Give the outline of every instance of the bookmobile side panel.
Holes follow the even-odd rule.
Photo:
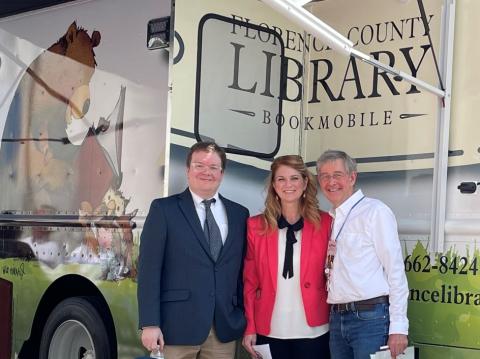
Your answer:
[[[478,181],[480,169],[479,142],[474,130],[478,125],[474,123],[478,93],[475,89],[478,82],[478,74],[473,64],[478,62],[480,54],[475,45],[474,33],[478,33],[478,22],[474,20],[480,10],[479,4],[473,1],[456,1],[451,124],[450,131],[444,252],[433,253],[430,231],[435,136],[439,109],[442,103],[432,95],[415,89],[407,83],[394,81],[391,76],[383,77],[382,72],[326,51],[319,54],[310,51],[313,64],[332,64],[332,71],[326,83],[332,91],[330,98],[321,82],[316,89],[319,102],[310,101],[309,113],[316,121],[318,126],[307,134],[307,157],[315,158],[319,151],[329,148],[342,148],[358,159],[360,171],[358,185],[368,195],[382,199],[392,208],[398,220],[410,290],[409,302],[410,340],[420,348],[420,358],[475,358],[479,356],[480,343],[475,332],[479,325],[480,286],[478,267],[478,248],[480,204],[477,194],[462,194],[456,187],[463,181]],[[377,55],[380,60],[432,84],[439,86],[434,67],[432,50],[420,20],[416,2],[380,2],[375,0],[359,3],[347,0],[321,2],[311,6],[311,11],[352,40],[360,51]],[[445,55],[440,45],[444,1],[424,1],[434,48],[441,66]],[[316,79],[326,77],[325,67],[319,68]],[[309,99],[315,98],[315,89],[312,84]],[[337,5],[349,10],[340,15]]]
[[[13,313],[13,329],[12,358],[26,350],[26,343],[38,345],[39,331],[49,315],[42,309],[51,308],[60,300],[70,296],[95,295],[105,301],[114,326],[111,333],[118,343],[118,358],[130,358],[143,355],[137,329],[136,272],[140,231],[152,198],[163,196],[167,141],[168,53],[149,51],[146,46],[146,30],[149,19],[170,15],[170,1],[143,1],[139,3],[128,1],[99,0],[75,2],[3,19],[0,23],[0,131],[2,138],[0,149],[0,218],[0,277],[12,285]]]

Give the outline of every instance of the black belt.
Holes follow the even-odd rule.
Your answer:
[[[386,294],[385,296],[381,296],[365,300],[358,301],[354,302],[337,304],[331,304],[331,310],[334,312],[357,311],[363,311],[370,310],[374,309],[376,304],[385,304],[389,303],[389,298]]]

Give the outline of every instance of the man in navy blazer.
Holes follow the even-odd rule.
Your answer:
[[[195,358],[233,358],[235,354],[235,340],[242,336],[245,328],[245,321],[243,305],[242,270],[246,241],[246,221],[249,215],[246,208],[219,195],[218,190],[224,173],[226,158],[224,150],[214,143],[200,142],[191,147],[186,161],[188,188],[182,193],[153,201],[141,235],[138,281],[139,326],[142,331],[142,343],[148,350],[161,349],[168,359]],[[203,230],[208,210],[202,200],[215,199],[210,208],[221,235],[222,244],[219,255],[212,254],[207,236]]]

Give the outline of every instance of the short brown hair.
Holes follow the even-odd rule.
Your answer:
[[[197,142],[191,147],[187,156],[186,163],[187,168],[191,167],[190,166],[193,153],[198,152],[213,152],[217,153],[221,160],[222,171],[224,171],[226,166],[226,154],[223,148],[219,146],[214,142]]]

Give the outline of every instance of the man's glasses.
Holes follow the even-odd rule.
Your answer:
[[[191,165],[191,166],[195,171],[200,172],[204,172],[208,170],[213,173],[217,173],[222,171],[222,167],[218,165],[206,165],[202,163],[197,162],[193,162]]]
[[[343,179],[347,174],[343,172],[335,172],[334,174],[330,175],[331,174],[321,173],[318,175],[319,181],[324,182],[328,182],[333,179],[333,180],[337,181]]]

